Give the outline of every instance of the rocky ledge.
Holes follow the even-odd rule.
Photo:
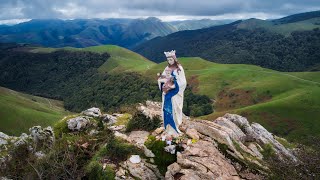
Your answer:
[[[125,132],[124,130],[126,125],[117,123],[120,118],[124,116],[123,114],[102,114],[99,108],[91,108],[84,111],[79,115],[64,121],[70,133],[85,132],[91,136],[96,136],[99,132],[97,123],[93,119],[100,118],[108,130],[112,131],[115,137],[120,138],[140,149],[144,155],[142,156],[132,156],[128,159],[112,166],[115,170],[116,179],[166,179],[170,180],[179,179],[183,180],[190,179],[196,180],[215,179],[264,179],[267,175],[269,170],[269,166],[265,161],[266,151],[273,152],[274,156],[282,161],[290,161],[297,164],[299,161],[294,155],[291,150],[283,146],[278,140],[280,138],[267,131],[264,127],[257,123],[249,123],[246,118],[236,114],[227,114],[212,121],[195,119],[183,115],[183,122],[179,128],[182,132],[181,136],[175,139],[174,143],[163,148],[163,150],[176,156],[176,161],[168,166],[165,174],[161,174],[154,160],[156,156],[154,152],[146,147],[146,142],[150,136],[155,137],[155,141],[161,141],[164,134],[164,128],[160,127],[151,132],[143,131],[137,131]],[[39,126],[30,128],[30,135],[23,134],[19,137],[12,137],[0,132],[0,150],[6,150],[9,144],[16,146],[27,143],[30,149],[40,142],[45,142],[49,148],[55,141],[52,128],[48,127],[43,129]],[[150,118],[161,115],[161,103],[157,102],[148,101],[144,104],[138,105],[137,109],[141,111],[144,115]],[[10,160],[10,156],[2,156],[0,160],[1,166],[5,167],[5,162]],[[41,152],[34,152],[40,158],[46,155]],[[81,146],[86,148],[89,144],[83,144]],[[107,164],[100,164],[105,168]]]

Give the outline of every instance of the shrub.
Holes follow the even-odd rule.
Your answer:
[[[209,114],[213,112],[213,108],[211,99],[208,96],[204,95],[198,95],[193,93],[190,86],[187,86],[184,97],[183,112],[185,115],[190,116],[196,117],[205,115]]]
[[[115,173],[113,169],[107,165],[105,170],[103,170],[103,168],[100,163],[96,161],[91,161],[93,162],[90,162],[86,169],[86,177],[90,180],[111,180],[115,178]]]
[[[123,140],[116,138],[111,138],[107,143],[104,150],[103,148],[99,155],[101,157],[105,156],[109,158],[111,160],[115,162],[118,162],[126,160],[131,155],[137,154],[141,156],[144,156],[143,152],[140,149],[133,145],[125,142]]]
[[[176,162],[177,158],[176,159],[176,154],[171,154],[167,152],[164,151],[164,148],[166,145],[165,141],[155,140],[157,139],[153,136],[149,136],[146,142],[145,143],[146,147],[152,151],[155,155],[154,160],[155,160],[155,164],[157,165],[160,172],[163,176],[165,174],[167,170],[167,166],[168,166],[173,163]]]
[[[128,132],[134,130],[142,130],[151,131],[159,127],[160,127],[161,120],[160,117],[156,116],[152,118],[150,118],[144,115],[142,112],[138,111],[134,114],[134,115],[129,121],[127,125],[126,130]]]
[[[265,144],[262,148],[264,149],[261,151],[261,155],[262,154],[264,159],[268,159],[272,157],[273,156],[275,152],[272,145],[270,144]]]

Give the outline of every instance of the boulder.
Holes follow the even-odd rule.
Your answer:
[[[7,140],[11,137],[6,134],[2,132],[0,132],[0,146],[3,145],[4,145],[8,144]]]
[[[123,173],[124,172],[120,172],[119,173],[120,169],[116,175],[122,175],[121,177],[116,177],[116,179],[131,179],[129,178],[148,180],[160,179],[164,179],[164,178],[160,173],[156,166],[151,164],[147,162],[143,159],[141,159],[141,161],[137,163],[133,163],[128,160],[122,163],[120,163],[120,165],[124,170],[128,172],[129,173],[124,173],[128,175],[127,176],[123,175]]]
[[[83,115],[93,117],[100,117],[102,115],[100,109],[95,107],[91,107],[93,108],[90,108],[82,112]]]
[[[162,116],[161,107],[162,106],[161,102],[148,101],[147,100],[145,105],[140,103],[137,108],[139,110],[146,116],[152,118],[156,116],[162,117],[160,116]]]
[[[68,130],[69,129],[73,131],[80,131],[86,128],[90,125],[90,121],[88,117],[84,116],[78,116],[78,117],[70,119],[67,122],[68,126]]]
[[[47,127],[42,129],[42,127],[40,126],[35,126],[29,129],[30,135],[31,136],[33,140],[36,144],[40,142],[44,143],[49,147],[51,147],[53,144],[55,140],[54,137],[54,133],[52,127],[50,126]]]
[[[33,139],[30,137],[30,136],[25,133],[22,133],[20,136],[20,137],[15,138],[14,146],[17,146],[15,147],[26,144],[30,141],[29,140]]]
[[[112,125],[116,123],[117,121],[118,116],[114,115],[106,114],[104,114],[102,115],[103,119],[102,117],[103,122],[106,122],[108,126],[109,125]]]

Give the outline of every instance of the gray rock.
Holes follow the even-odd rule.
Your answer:
[[[18,146],[23,145],[28,143],[28,139],[29,140],[33,139],[25,133],[23,133],[19,136],[21,137],[16,138],[16,141],[14,142],[14,146]]]
[[[247,119],[246,118],[236,114],[232,114],[226,113],[223,117],[227,119],[237,125],[242,131],[242,132],[246,134],[246,141],[254,141],[255,137],[256,139],[256,134],[254,132]]]
[[[80,117],[73,118],[68,120],[67,122],[68,126],[68,130],[69,129],[73,131],[80,131],[86,128],[90,125],[90,121],[88,117],[84,116],[78,116]]]
[[[128,141],[128,136],[125,134],[121,133],[117,131],[115,131],[114,134],[115,136],[125,140]]]
[[[145,105],[140,103],[138,107],[136,108],[139,110],[146,116],[152,118],[156,116],[162,117],[160,116],[162,116],[161,107],[162,106],[161,102],[148,101],[147,100]]]
[[[290,160],[296,162],[299,160],[293,155],[293,153],[288,150],[280,143],[275,139],[271,133],[267,131],[264,127],[257,123],[253,123],[251,126],[254,132],[255,134],[256,132],[256,140],[259,144],[264,145],[271,144],[274,149],[279,159],[284,160]]]
[[[236,170],[212,143],[205,141],[199,140],[199,141],[190,145],[189,144],[189,148],[181,153],[177,151],[177,162],[172,164],[168,166],[168,170],[166,173],[166,179],[173,179],[174,175],[179,173],[183,174],[180,179],[199,179],[203,180],[222,179],[240,179]]]
[[[0,145],[4,145],[8,144],[7,140],[11,137],[7,135],[2,132],[0,132]]]
[[[126,125],[121,125],[117,126],[109,126],[108,129],[114,131],[119,131],[124,130],[125,126]]]
[[[107,125],[112,125],[116,123],[117,121],[118,116],[117,115],[103,114],[102,118],[103,117],[102,121],[107,123]]]
[[[47,145],[51,147],[53,144],[55,140],[54,138],[54,134],[53,130],[51,126],[49,126],[43,129],[42,128],[41,126],[35,126],[29,129],[30,133],[30,135],[35,143],[43,142]]]
[[[164,179],[164,178],[160,173],[156,166],[146,162],[144,159],[143,160],[142,158],[140,163],[131,163],[130,160],[128,160],[121,164],[122,168],[126,169],[129,173],[129,174],[135,178],[137,178],[145,180]],[[120,179],[120,177],[117,178]]]
[[[164,146],[164,150],[167,152],[172,153],[170,154],[175,154],[176,149],[176,145],[170,145],[165,147]]]
[[[95,107],[91,107],[93,108],[90,108],[82,112],[83,115],[94,117],[100,117],[102,115],[100,109]]]
[[[94,129],[92,129],[89,133],[89,135],[93,136],[98,134],[100,132]]]
[[[150,150],[144,145],[142,145],[143,150],[146,157],[151,157],[151,158],[155,157],[154,153]]]

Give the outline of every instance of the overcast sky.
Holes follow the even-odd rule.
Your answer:
[[[207,18],[219,20],[222,19],[246,19],[250,18],[269,19],[277,18],[297,13],[318,10],[320,10],[320,0],[0,0],[0,23],[8,23],[25,21],[29,19],[56,18],[65,19],[88,18],[145,18],[150,16],[157,17],[164,21],[191,19],[200,19]]]

